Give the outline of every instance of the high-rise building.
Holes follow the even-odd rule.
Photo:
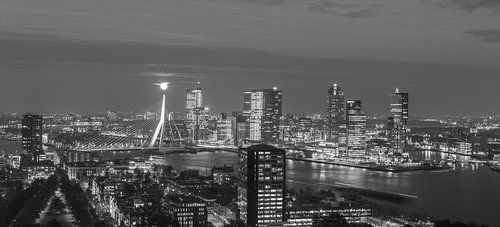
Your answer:
[[[408,100],[409,96],[408,93],[401,93],[397,87],[395,93],[391,96],[390,113],[388,119],[387,131],[389,140],[389,152],[393,154],[404,154],[407,141],[406,136],[408,120]]]
[[[268,142],[279,141],[279,130],[280,118],[282,115],[282,91],[275,87],[272,89],[255,89],[244,92],[244,109],[243,116],[247,118],[249,126],[249,135],[248,139],[252,141]]]
[[[349,100],[346,102],[347,130],[347,142],[346,140],[347,148],[347,155],[351,157],[363,157],[366,153],[366,115],[362,107],[360,100]]]
[[[348,156],[347,149],[347,122],[345,122],[339,125],[338,138],[338,154],[340,154],[342,156]]]
[[[327,139],[330,141],[334,140],[338,141],[339,131],[341,126],[345,121],[345,108],[344,93],[340,86],[335,82],[332,87],[328,90],[327,103]]]
[[[247,226],[275,226],[284,223],[285,213],[286,173],[286,151],[272,146],[260,144],[241,149],[239,157],[238,184],[238,204],[241,220],[246,222]]]
[[[43,123],[43,119],[42,115],[36,115],[28,113],[28,114],[23,115],[22,126],[22,143],[23,151],[30,155],[33,159],[33,161],[39,161],[39,156],[43,154],[42,143]]]
[[[234,146],[240,147],[244,144],[244,140],[249,137],[249,129],[248,118],[244,116],[242,112],[233,112],[232,114],[231,123],[231,127],[232,129]]]
[[[198,82],[198,87],[193,89],[186,89],[186,121],[185,121],[188,137],[190,140],[197,141],[203,138],[205,134],[204,131],[205,130],[207,113],[205,107],[203,107],[202,96],[202,90]]]

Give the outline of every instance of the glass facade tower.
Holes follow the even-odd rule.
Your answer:
[[[363,157],[366,153],[366,115],[362,107],[360,100],[348,100],[346,103],[347,129],[347,155],[351,157]]]
[[[247,139],[251,141],[259,141],[264,143],[268,142],[279,141],[279,130],[280,118],[282,115],[282,91],[275,88],[271,89],[255,89],[244,92],[244,106],[243,115],[247,120],[249,127],[249,136]]]
[[[338,143],[338,138],[340,131],[341,124],[344,124],[345,120],[345,108],[344,93],[340,86],[335,82],[332,87],[328,90],[327,103],[327,139],[330,141],[336,140]]]
[[[389,153],[396,154],[404,154],[407,142],[406,136],[407,137],[408,114],[409,112],[408,107],[409,97],[408,93],[401,93],[397,87],[395,93],[390,96],[391,102],[390,107],[390,111],[388,119],[387,132],[389,140]]]
[[[42,143],[43,123],[43,119],[42,115],[36,115],[28,113],[28,114],[23,115],[22,126],[22,143],[23,151],[32,156],[34,162],[39,160],[39,155],[43,154]]]

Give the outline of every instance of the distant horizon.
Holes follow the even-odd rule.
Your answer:
[[[104,114],[108,112],[123,113],[139,113],[154,112],[159,114],[159,110],[157,111],[153,110],[145,111],[136,111],[130,110],[126,111],[112,110],[101,110],[103,111],[89,112],[68,111],[54,112],[47,111],[41,112],[29,112],[31,111],[23,112],[0,112],[0,115],[17,114],[21,115],[26,114],[40,114],[44,115],[67,114],[92,115],[93,114]],[[426,115],[410,114],[409,117],[410,120],[422,120],[427,119],[440,120],[443,118],[451,118],[474,119],[479,119],[489,117],[500,117],[500,114],[482,115],[451,115],[449,114],[436,116]],[[289,114],[298,117],[316,115],[326,115],[326,113],[295,113],[285,112],[282,116]],[[366,114],[367,118],[381,118],[388,117],[389,113],[385,114]],[[233,112],[241,112],[239,109],[234,111],[224,112],[215,112],[209,111],[210,114],[215,115],[223,113],[230,114]],[[171,113],[185,113],[185,111],[168,111]]]

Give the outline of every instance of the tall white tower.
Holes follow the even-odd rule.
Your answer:
[[[165,128],[165,116],[166,108],[165,104],[166,100],[166,91],[168,87],[169,82],[164,82],[159,84],[160,87],[163,91],[162,99],[162,103],[160,119],[152,138],[148,147],[153,148],[155,143],[159,135],[159,151],[163,150],[162,149],[163,143],[163,139]],[[170,115],[167,116],[170,117]]]

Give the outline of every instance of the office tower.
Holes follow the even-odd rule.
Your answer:
[[[391,97],[390,112],[387,123],[389,143],[389,152],[393,154],[403,154],[407,143],[406,135],[408,120],[408,100],[409,96],[408,93],[401,93],[397,87],[394,94]]]
[[[231,125],[233,136],[234,147],[235,146],[239,147],[244,144],[244,140],[249,137],[249,129],[248,118],[244,116],[242,112],[233,112],[232,114]]]
[[[327,139],[330,141],[334,140],[338,141],[339,132],[341,125],[345,120],[345,110],[344,93],[340,86],[335,82],[332,87],[328,90],[327,103]]]
[[[241,220],[247,223],[247,226],[275,226],[283,223],[284,219],[285,206],[286,178],[286,151],[267,145],[260,144],[241,149],[239,156],[238,185],[238,204]]]
[[[43,154],[42,145],[43,121],[42,115],[36,115],[28,113],[28,114],[23,115],[22,126],[22,145],[24,152],[32,156],[33,161],[39,161],[39,156]]]
[[[366,152],[366,116],[361,104],[361,100],[349,100],[346,102],[347,130],[347,152],[348,156],[353,157],[363,157]]]
[[[255,89],[244,92],[244,110],[243,115],[248,119],[249,129],[250,130],[248,139],[251,141],[259,141],[264,143],[268,142],[279,141],[279,130],[280,118],[282,114],[282,91],[275,87],[272,89]]]
[[[345,122],[339,125],[338,136],[338,154],[345,157],[346,156],[348,156],[347,149],[347,122]]]
[[[197,141],[204,138],[205,133],[204,132],[206,124],[207,113],[207,109],[202,105],[202,90],[198,82],[198,87],[193,89],[186,89],[186,121],[185,121],[189,139],[196,142]]]

